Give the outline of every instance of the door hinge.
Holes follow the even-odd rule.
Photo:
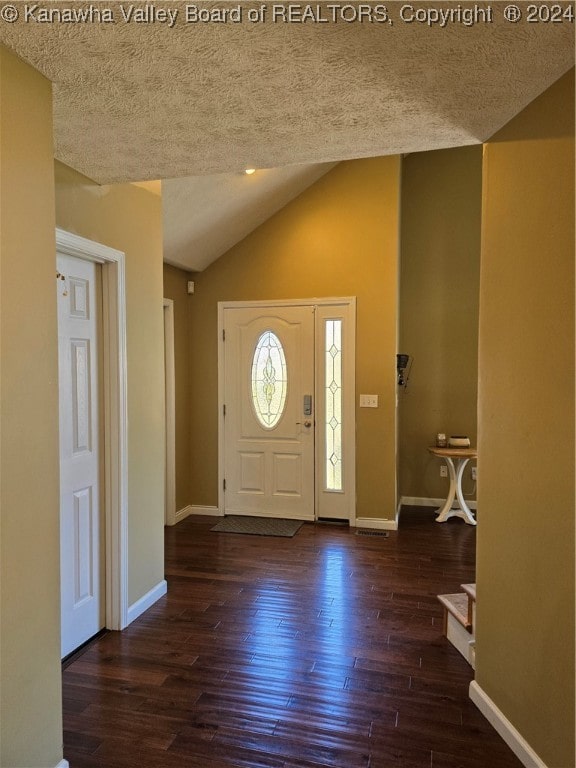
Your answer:
[[[223,490],[226,491],[226,481],[224,478],[223,483]]]
[[[223,329],[222,332],[222,341],[225,341],[225,329]]]
[[[226,406],[227,405],[223,404],[223,416],[226,416]]]

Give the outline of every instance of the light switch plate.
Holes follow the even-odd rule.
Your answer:
[[[378,395],[372,394],[361,394],[359,400],[359,406],[366,408],[378,408]]]

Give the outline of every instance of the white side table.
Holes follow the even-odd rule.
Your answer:
[[[445,461],[447,465],[450,485],[446,501],[438,510],[437,522],[445,522],[451,517],[457,516],[463,519],[467,524],[474,525],[478,524],[464,498],[462,490],[462,479],[465,467],[471,459],[477,459],[477,450],[470,448],[448,448],[428,447],[429,452]],[[459,506],[452,507],[456,498]]]

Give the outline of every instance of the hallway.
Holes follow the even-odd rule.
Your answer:
[[[442,612],[436,594],[458,591],[460,583],[474,581],[475,530],[456,519],[438,526],[430,509],[404,508],[398,530],[387,537],[358,535],[344,526],[306,523],[292,539],[213,533],[217,518],[189,518],[166,532],[166,575],[169,593],[122,633],[109,633],[99,638],[64,669],[64,755],[73,768],[392,768],[518,768],[522,765],[467,698],[472,669],[442,635]]]

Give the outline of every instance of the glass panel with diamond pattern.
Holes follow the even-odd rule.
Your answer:
[[[326,490],[342,491],[342,320],[325,320],[325,393],[326,411],[325,416],[326,468]]]
[[[253,357],[251,376],[252,394],[253,405],[256,416],[262,427],[272,429],[277,425],[283,414],[286,400],[287,386],[287,369],[284,351],[279,338],[270,330],[263,332],[257,341]]]

